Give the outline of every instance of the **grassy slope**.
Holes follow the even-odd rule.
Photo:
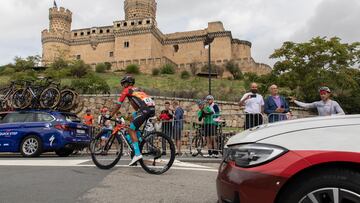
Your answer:
[[[208,92],[208,78],[193,77],[186,79],[181,79],[179,75],[162,75],[156,76],[140,74],[135,76],[137,86],[147,89],[156,90],[159,92],[167,91],[167,95],[164,96],[170,96],[172,92],[188,91],[192,91],[196,93],[196,98],[200,98],[206,96]],[[225,79],[212,79],[212,92],[215,97],[222,100],[227,100],[232,101],[236,100],[245,92],[244,85],[244,81],[236,81]],[[102,78],[107,82],[111,89],[111,93],[117,93],[121,90],[119,83],[120,79],[124,76],[124,73],[95,73]],[[65,78],[61,80],[62,85],[70,85],[72,80],[76,80],[73,78]],[[9,80],[8,76],[0,76],[0,85],[6,84]]]

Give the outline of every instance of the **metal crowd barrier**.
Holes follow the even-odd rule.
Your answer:
[[[197,116],[188,116],[183,120],[171,120],[167,121],[154,118],[150,120],[145,128],[144,136],[154,131],[158,132],[162,132],[170,137],[174,142],[179,141],[181,142],[181,150],[176,150],[183,152],[182,156],[193,157],[218,157],[222,156],[223,150],[225,145],[229,139],[236,134],[243,131],[260,125],[309,117],[314,117],[310,115],[303,115],[287,113],[287,114],[276,113],[267,115],[263,114],[253,114],[240,113],[236,114],[222,114],[213,116],[199,120]],[[101,129],[97,127],[91,127],[91,136],[95,136]],[[164,142],[158,144],[162,146],[162,150],[166,151],[167,147]]]

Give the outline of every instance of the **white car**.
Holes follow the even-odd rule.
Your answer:
[[[350,116],[342,116],[320,117],[288,121],[265,125],[241,133],[231,138],[226,145],[224,159],[220,167],[217,182],[217,187],[219,202],[274,203],[272,202],[287,203],[360,203],[360,114]]]

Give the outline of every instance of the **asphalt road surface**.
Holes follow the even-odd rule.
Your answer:
[[[53,202],[65,203],[70,202],[158,202],[164,203],[171,202],[206,202],[213,203],[217,202],[215,183],[218,164],[214,163],[192,163],[176,161],[171,170],[164,174],[159,176],[148,174],[139,167],[126,167],[130,160],[123,160],[113,170],[101,170],[95,167],[89,157],[61,158],[51,156],[32,159],[26,159],[19,157],[0,155],[0,202],[8,203],[28,202],[26,203]]]

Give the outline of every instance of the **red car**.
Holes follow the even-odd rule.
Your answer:
[[[217,190],[219,202],[266,203],[360,203],[360,115],[344,116],[322,117],[289,121],[261,126],[244,132],[232,137],[226,145],[224,159],[220,166],[217,181]]]

